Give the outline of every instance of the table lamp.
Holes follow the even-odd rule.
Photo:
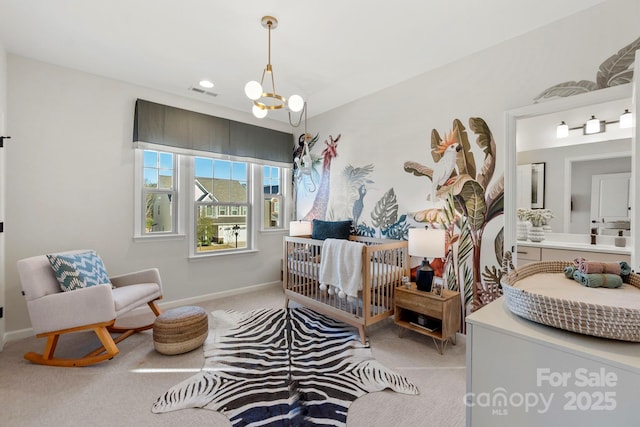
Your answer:
[[[416,228],[410,228],[408,235],[408,251],[410,256],[418,256],[423,257],[423,261],[416,274],[416,283],[418,290],[430,292],[433,280],[434,271],[429,262],[428,257],[435,258],[442,258],[445,254],[445,230],[438,229]]]
[[[298,221],[291,221],[289,224],[289,236],[312,236],[312,223],[309,221],[304,221],[300,220]]]

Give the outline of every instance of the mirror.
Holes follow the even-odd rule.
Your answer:
[[[505,183],[505,248],[516,251],[516,211],[518,207],[518,189],[522,184],[518,182],[518,165],[545,163],[544,193],[544,208],[553,210],[554,217],[551,223],[553,232],[571,234],[590,234],[590,228],[571,229],[571,223],[579,221],[589,224],[592,216],[591,211],[592,176],[624,172],[612,169],[614,162],[617,168],[625,168],[632,176],[628,199],[624,204],[631,208],[630,233],[634,249],[637,241],[633,227],[635,213],[633,209],[638,186],[634,186],[635,178],[636,157],[632,153],[634,149],[631,142],[637,128],[618,130],[617,124],[606,124],[606,132],[584,136],[581,126],[593,115],[606,122],[617,121],[621,113],[627,108],[635,114],[632,98],[633,88],[631,84],[627,84],[523,107],[506,112]],[[567,138],[557,139],[556,128],[563,120],[571,129]],[[578,187],[588,181],[588,189]],[[591,174],[588,180],[584,177],[587,171]],[[633,263],[635,250],[631,249]]]
[[[598,234],[618,234],[608,223],[615,219],[607,212],[592,211],[592,194],[598,195],[602,189],[595,192],[592,187],[593,177],[599,175],[631,174],[631,128],[620,128],[618,121],[621,113],[630,108],[631,98],[616,100],[517,120],[516,140],[518,172],[517,208],[530,209],[543,208],[551,210],[554,216],[549,222],[552,231],[558,233],[589,234],[595,220]],[[627,219],[629,211],[628,182],[613,179],[601,181],[596,185],[609,187],[606,196],[620,196],[609,200],[608,209],[614,209],[617,215],[622,210],[625,216],[614,220]],[[591,135],[583,135],[583,125],[592,114],[606,122],[604,132]],[[571,129],[567,137],[561,138],[556,137],[556,126],[564,121]],[[546,164],[546,175],[533,169],[530,183],[526,171],[531,168],[544,169]],[[629,227],[625,227],[625,235],[629,234]],[[543,198],[534,199],[541,192]],[[531,204],[526,200],[531,193]],[[615,188],[615,184],[620,184],[620,188]]]

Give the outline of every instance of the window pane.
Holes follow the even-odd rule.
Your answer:
[[[144,150],[143,159],[144,157],[144,188],[152,188],[173,189],[173,179],[174,171],[173,154],[169,153],[159,152],[151,150]]]
[[[149,167],[153,168],[157,168],[158,164],[158,152],[156,151],[148,150],[144,150],[144,165],[142,165],[146,168]]]
[[[148,193],[145,198],[146,206],[146,210],[145,221],[146,219],[145,229],[147,233],[164,232],[172,232],[172,203],[170,194]]]
[[[158,188],[158,173],[157,169],[153,168],[144,168],[144,187],[149,188]]]
[[[161,169],[159,171],[159,188],[166,189],[172,189],[173,187],[173,170],[169,170]]]
[[[270,228],[281,228],[280,204],[281,202],[280,197],[271,197],[269,194],[269,198],[265,196],[264,203],[264,222],[263,226],[265,229]]]
[[[219,214],[212,216],[208,206],[202,206],[197,210],[198,214],[197,223],[197,233],[196,237],[197,243],[196,253],[204,253],[213,251],[234,249],[247,247],[247,222],[246,209],[242,209],[232,205],[217,205],[213,210]]]
[[[173,169],[173,155],[170,153],[166,153],[162,152],[158,154],[160,154],[160,158],[159,167],[162,169]]]

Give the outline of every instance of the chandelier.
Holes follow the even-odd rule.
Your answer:
[[[261,20],[262,26],[268,30],[268,62],[265,69],[263,70],[260,82],[256,81],[250,81],[245,86],[245,93],[247,97],[253,101],[252,111],[255,117],[260,118],[264,118],[267,114],[269,110],[283,109],[287,104],[290,111],[299,112],[304,108],[304,101],[302,97],[298,95],[293,95],[287,100],[276,92],[272,66],[270,61],[271,49],[271,30],[277,28],[278,23],[277,19],[271,16],[264,16]],[[264,87],[265,81],[265,76],[267,79],[267,84],[271,84],[270,91]]]

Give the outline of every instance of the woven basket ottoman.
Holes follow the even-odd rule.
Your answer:
[[[204,309],[196,306],[186,306],[167,310],[159,315],[155,320],[153,326],[153,338],[155,350],[166,355],[174,355],[188,352],[201,346],[207,337],[208,333],[208,316]]]

